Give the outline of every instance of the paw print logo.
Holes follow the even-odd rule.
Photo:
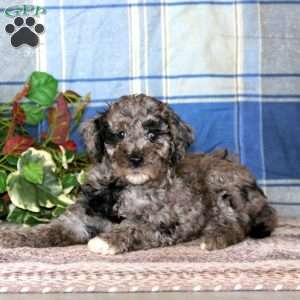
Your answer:
[[[12,46],[17,47],[22,46],[20,45],[26,44],[32,47],[34,47],[38,45],[39,41],[39,37],[38,35],[44,32],[44,26],[41,24],[36,24],[35,19],[32,17],[27,17],[24,24],[24,19],[21,17],[16,17],[14,20],[14,24],[7,24],[5,28],[5,31],[9,34],[11,34],[11,42]]]

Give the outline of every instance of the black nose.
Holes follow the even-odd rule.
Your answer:
[[[141,155],[133,154],[129,156],[128,159],[132,165],[134,167],[138,167],[142,164],[144,160],[142,156]]]

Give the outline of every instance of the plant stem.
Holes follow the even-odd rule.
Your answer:
[[[10,172],[14,172],[15,170],[15,169],[2,164],[0,164],[0,170],[1,168],[6,170]]]
[[[1,163],[7,159],[7,155],[5,155],[0,159],[0,163]]]
[[[9,102],[1,104],[0,107],[0,112],[3,111],[4,111],[8,108],[12,106],[13,101],[9,101]]]
[[[1,124],[6,127],[9,127],[10,126],[10,122],[11,121],[7,120],[0,119],[0,124]]]
[[[48,136],[47,136],[46,140],[43,142],[41,146],[47,148],[48,143],[51,141],[52,137],[50,135]]]

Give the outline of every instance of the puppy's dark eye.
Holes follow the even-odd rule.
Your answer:
[[[147,139],[148,139],[152,142],[153,142],[157,139],[158,135],[158,132],[150,131],[149,132],[148,131],[146,135]]]
[[[117,135],[120,140],[125,138],[126,134],[126,132],[124,131],[119,131],[117,134]]]

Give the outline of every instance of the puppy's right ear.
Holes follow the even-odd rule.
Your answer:
[[[86,147],[87,153],[92,162],[101,162],[105,152],[104,139],[105,128],[106,124],[105,117],[105,112],[99,116],[93,118],[83,123],[80,127],[80,132],[83,138]]]

